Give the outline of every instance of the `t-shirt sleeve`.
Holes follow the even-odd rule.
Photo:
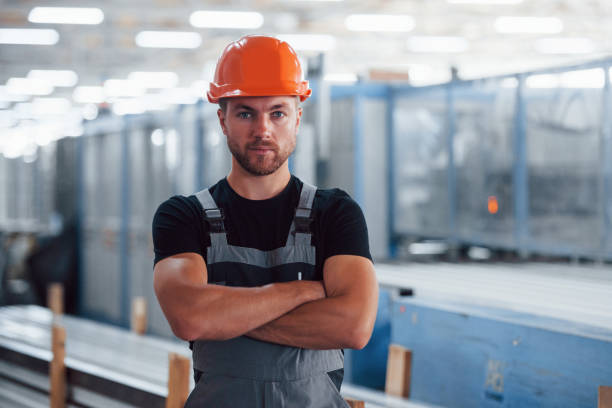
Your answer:
[[[154,216],[152,226],[152,233],[155,257],[154,264],[165,258],[179,253],[190,252],[196,252],[203,256],[201,238],[202,221],[199,216],[197,206],[186,197],[174,196],[161,204],[158,208]]]
[[[335,189],[330,205],[323,218],[323,224],[325,239],[324,254],[323,260],[335,255],[357,255],[372,259],[369,248],[368,231],[364,215],[360,207],[348,194],[341,190]]]

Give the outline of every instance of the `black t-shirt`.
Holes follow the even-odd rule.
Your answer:
[[[254,248],[266,251],[285,246],[291,223],[299,200],[302,182],[293,175],[284,190],[275,197],[264,200],[250,200],[240,196],[230,186],[225,178],[210,188],[211,194],[218,206],[223,211],[228,243],[232,245]],[[331,256],[344,254],[361,256],[371,259],[369,248],[367,228],[363,214],[357,203],[345,192],[339,189],[317,189],[313,205],[312,242],[316,249],[316,272],[321,276],[324,261]],[[179,253],[188,252],[200,253],[206,261],[206,249],[210,244],[208,225],[204,220],[202,207],[197,198],[193,196],[173,196],[159,206],[153,220],[153,238],[156,263],[165,258]]]

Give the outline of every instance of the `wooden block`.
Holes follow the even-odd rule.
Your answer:
[[[345,398],[345,400],[350,407],[353,408],[365,408],[365,402],[363,401],[350,398]]]
[[[132,302],[131,315],[131,331],[141,335],[145,333],[147,328],[147,305],[146,301],[144,297],[135,297]]]
[[[64,294],[63,285],[59,283],[51,283],[48,288],[48,298],[47,296],[48,307],[54,314],[59,315],[63,314],[64,306]]]
[[[598,399],[598,408],[612,408],[612,386],[599,386]]]
[[[65,330],[63,327],[56,325],[52,325],[52,345],[51,345],[53,356],[50,365],[50,408],[64,408],[66,401],[66,383],[65,354],[65,347],[66,335]]]
[[[169,356],[168,392],[166,403],[166,408],[183,408],[188,396],[189,392],[190,364],[190,359],[175,353],[170,353]]]
[[[406,398],[408,398],[410,394],[410,383],[411,361],[411,351],[401,346],[391,344],[389,348],[386,377],[385,392],[390,395]]]

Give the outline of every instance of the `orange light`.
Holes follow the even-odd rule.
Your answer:
[[[499,208],[499,204],[496,196],[489,196],[488,199],[488,210],[490,214],[495,214],[498,212]]]

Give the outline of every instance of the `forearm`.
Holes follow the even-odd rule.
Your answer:
[[[292,282],[278,283],[253,288],[231,287],[208,285],[184,287],[180,290],[181,314],[174,320],[183,339],[190,340],[202,339],[207,340],[221,340],[233,338],[244,334],[279,317],[304,303],[323,297],[324,293],[322,286],[319,282],[296,281]],[[316,284],[320,286],[317,290]]]
[[[374,320],[364,309],[367,305],[357,299],[344,295],[322,299],[304,304],[276,319],[247,333],[247,336],[260,340],[279,344],[312,349],[363,348],[368,341],[373,328]]]

